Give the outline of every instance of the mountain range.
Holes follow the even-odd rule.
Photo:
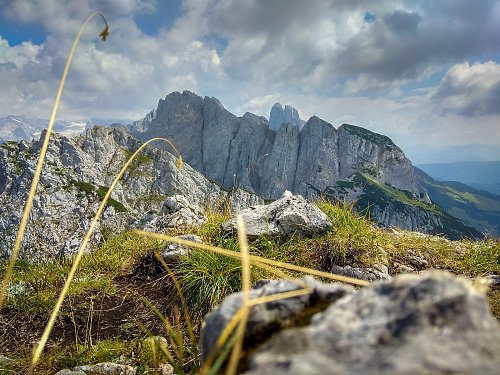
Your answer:
[[[469,162],[439,163],[426,164],[416,165],[421,169],[436,179],[442,181],[453,181],[460,182],[480,190],[483,190],[500,196],[500,161],[471,161]]]
[[[119,229],[138,225],[159,212],[165,200],[175,194],[182,194],[194,205],[202,206],[208,201],[232,197],[238,207],[278,198],[287,190],[313,200],[321,197],[344,200],[355,205],[357,210],[368,215],[382,226],[393,226],[426,233],[443,234],[452,239],[481,236],[484,230],[496,236],[500,214],[500,199],[492,194],[469,189],[466,195],[462,188],[435,180],[413,166],[402,150],[388,137],[351,124],[343,124],[337,128],[316,116],[301,124],[298,111],[275,104],[273,122],[292,117],[297,121],[281,123],[275,131],[266,118],[249,113],[239,117],[232,114],[216,99],[185,92],[174,92],[159,100],[158,106],[143,118],[128,125],[116,124],[106,128],[96,127],[86,130],[84,134],[72,137],[55,134],[52,139],[32,215],[28,238],[24,253],[27,258],[35,259],[41,248],[54,256],[72,253],[100,200],[119,168],[142,142],[153,137],[166,137],[175,143],[187,165],[182,171],[177,171],[169,146],[155,145],[148,148],[118,186],[101,223],[102,227]],[[0,146],[0,253],[7,256],[34,171],[40,141],[7,141]]]
[[[20,115],[10,115],[0,119],[0,143],[7,141],[13,141],[30,140],[36,138],[38,139],[41,133],[48,126],[48,120]],[[68,136],[79,135],[86,127],[86,122],[74,122],[72,121],[56,120],[53,126],[54,131],[56,131],[64,135]]]
[[[101,199],[122,166],[141,143],[120,128],[93,127],[83,134],[70,138],[54,133],[51,138],[24,241],[22,254],[23,258],[34,261],[49,257],[58,257],[70,254],[77,250]],[[98,239],[103,229],[117,231],[130,227],[142,227],[153,218],[159,216],[166,198],[180,194],[194,206],[203,207],[207,204],[226,200],[228,193],[186,164],[180,171],[176,166],[177,160],[173,155],[159,148],[149,147],[137,158],[114,190],[98,227],[94,234],[94,239]],[[6,142],[0,146],[0,259],[9,256],[25,203],[30,188],[42,142],[37,141]],[[239,190],[231,193],[233,207],[240,208],[264,202],[256,196]]]
[[[383,226],[393,226],[430,233],[442,233],[453,239],[463,236],[480,236],[479,227],[473,228],[470,222],[463,222],[450,215],[432,202],[424,182],[402,150],[387,137],[354,125],[344,124],[337,128],[316,116],[311,117],[303,126],[296,122],[282,123],[277,130],[273,130],[267,118],[246,113],[240,118],[232,114],[215,98],[201,97],[188,91],[171,93],[159,101],[158,106],[142,119],[127,127],[132,135],[144,141],[153,137],[164,136],[169,138],[176,144],[186,161],[197,170],[226,189],[240,187],[267,199],[276,199],[286,190],[314,199],[321,196],[345,199],[356,204],[357,210],[368,213]],[[273,107],[273,111],[286,111],[278,104]],[[298,113],[289,108],[288,114]]]

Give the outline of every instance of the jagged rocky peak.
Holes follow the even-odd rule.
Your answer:
[[[290,123],[302,130],[305,123],[305,121],[300,118],[298,111],[294,108],[288,105],[283,106],[278,102],[273,105],[270,112],[269,125],[271,129],[277,131],[283,123]]]
[[[54,133],[51,137],[42,174],[35,198],[30,220],[21,255],[27,260],[36,260],[73,253],[81,242],[83,235],[101,200],[119,171],[133,152],[140,146],[141,142],[119,127],[104,128],[95,126],[82,135],[70,138]],[[202,207],[209,201],[215,202],[229,198],[229,194],[187,164],[179,171],[176,165],[176,158],[169,152],[156,148],[154,144],[147,147],[133,163],[115,188],[101,222],[104,226],[118,231],[128,227],[140,227],[148,217],[162,215],[162,206],[168,197],[180,194],[193,206]],[[42,141],[11,142],[0,145],[0,239],[0,258],[8,257],[34,173]],[[241,208],[263,201],[254,195],[238,190],[231,195],[234,208]],[[95,232],[95,239],[99,238],[99,227]]]
[[[391,226],[395,222],[408,229],[435,227],[433,217],[428,220],[426,215],[413,214],[416,208],[415,204],[430,203],[425,189],[418,179],[413,166],[401,150],[387,137],[356,126],[345,124],[338,128],[315,116],[311,117],[303,127],[285,119],[300,119],[298,112],[291,107],[277,103],[271,112],[272,125],[264,118],[247,113],[241,117],[234,116],[215,98],[199,96],[188,91],[171,93],[160,101],[155,114],[147,124],[144,132],[131,132],[139,139],[145,141],[154,137],[166,137],[173,141],[187,163],[207,177],[228,190],[239,187],[268,199],[278,199],[285,190],[311,198],[329,194],[339,186],[355,184],[354,175],[361,174],[365,180],[349,190],[355,202],[369,182],[382,187],[376,192],[383,195],[394,189],[407,196],[406,203],[393,207],[397,212],[397,220],[388,219],[383,215],[388,206],[387,201],[377,196],[380,221]],[[416,220],[406,221],[399,217],[416,216]],[[366,198],[371,208],[373,196]]]

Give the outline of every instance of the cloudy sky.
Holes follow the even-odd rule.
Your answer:
[[[396,143],[409,148],[419,144],[456,145],[471,143],[500,143],[500,0],[442,0],[436,1],[262,0],[0,0],[0,116],[19,114],[48,118],[62,70],[73,39],[84,19],[94,11],[101,11],[109,21],[110,35],[107,42],[99,41],[98,35],[104,23],[96,17],[89,25],[76,52],[66,85],[58,118],[70,120],[107,119],[138,119],[155,107],[159,99],[172,91],[190,90],[200,95],[217,97],[233,114],[242,115],[247,111],[268,117],[272,104],[277,101],[296,107],[304,119],[315,114],[336,126],[345,122],[362,126],[390,136]]]

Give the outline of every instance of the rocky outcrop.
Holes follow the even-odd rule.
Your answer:
[[[305,123],[305,121],[300,118],[298,111],[294,108],[288,105],[282,106],[281,103],[275,103],[271,109],[270,113],[269,122],[269,127],[276,131],[279,129],[282,124],[288,123],[293,125],[299,128],[301,131]]]
[[[205,175],[228,189],[236,185],[256,193],[265,198],[278,198],[286,190],[309,197],[318,195],[339,179],[347,177],[357,170],[369,170],[376,174],[381,181],[399,189],[406,190],[419,199],[425,199],[425,191],[418,186],[411,163],[389,138],[352,125],[344,125],[337,129],[316,117],[312,117],[303,127],[302,132],[295,122],[299,115],[290,107],[281,108],[277,103],[272,110],[272,125],[264,118],[248,114],[238,118],[225,109],[217,99],[208,97],[202,98],[188,91],[171,93],[158,103],[158,108],[130,128],[137,137],[144,140],[157,136],[167,136],[175,142],[186,161]],[[290,112],[290,119],[284,115]]]
[[[207,177],[215,181],[226,189],[240,187],[268,199],[278,199],[286,189],[309,199],[334,192],[338,183],[352,178],[355,173],[369,174],[371,178],[401,192],[417,203],[431,204],[428,195],[416,176],[413,166],[401,150],[389,138],[362,128],[345,124],[337,128],[313,115],[302,128],[297,125],[298,114],[291,107],[276,105],[272,109],[270,123],[264,118],[247,113],[242,117],[236,117],[226,110],[218,100],[208,97],[202,98],[188,91],[171,93],[158,103],[158,108],[144,118],[130,126],[131,131],[139,138],[144,140],[159,136],[167,136],[176,143],[185,160]],[[371,199],[362,209],[370,206],[371,214],[383,225],[435,233],[445,233],[439,230],[445,223],[429,208],[415,208],[416,204],[408,204],[403,211],[399,210],[402,206],[394,205],[382,198],[375,205]]]
[[[168,243],[165,248],[162,255],[167,263],[172,262],[178,261],[182,257],[187,255],[191,252],[191,248],[187,246],[176,243]],[[198,243],[203,243],[202,239],[198,236],[193,234],[187,234],[174,237],[177,238]]]
[[[34,261],[71,254],[78,249],[82,238],[100,202],[114,178],[125,162],[142,143],[120,128],[104,128],[94,127],[81,136],[69,138],[56,134],[51,139],[25,238],[21,255],[25,258]],[[220,202],[240,209],[263,201],[254,195],[240,190],[228,193],[186,164],[182,170],[177,169],[175,156],[151,145],[133,163],[113,192],[100,224],[110,229],[119,230],[132,226],[142,226],[154,219],[160,219],[166,229],[182,222],[185,226],[200,225],[204,219],[202,207]],[[41,141],[25,142],[0,145],[0,257],[7,257],[11,249],[31,183],[41,145]],[[181,195],[185,208],[172,212],[163,206],[172,203],[172,196]],[[93,240],[99,240],[100,228],[96,229]]]
[[[259,305],[257,311],[251,310],[244,349],[251,356],[245,360],[247,374],[365,374],[369,373],[412,374],[430,373],[435,374],[496,374],[500,365],[500,326],[489,310],[488,304],[482,291],[475,288],[470,280],[439,271],[428,271],[420,275],[401,275],[389,281],[375,283],[354,293],[344,290],[325,305],[316,307],[318,312],[309,319],[301,319],[295,328],[288,318],[289,311],[299,315],[298,311],[308,311],[309,305],[293,298],[288,301],[271,302]],[[206,319],[201,350],[205,353],[210,352],[217,337],[241,303],[241,294],[228,296]],[[298,288],[291,283],[275,281],[272,294]],[[265,286],[252,291],[252,299],[265,293]],[[254,337],[259,340],[257,348],[251,346]],[[282,318],[280,314],[285,314],[286,325],[281,323]],[[276,320],[278,324],[268,324]]]
[[[176,194],[166,199],[158,215],[148,215],[148,219],[144,225],[145,229],[157,232],[164,232],[173,229],[198,228],[207,222],[207,218],[204,213],[203,209],[200,206],[189,203],[187,199],[182,195]]]
[[[342,179],[348,178],[357,171],[367,171],[374,176],[380,181],[400,190],[409,192],[413,194],[415,198],[420,198],[428,200],[425,195],[425,191],[420,191],[417,182],[417,178],[412,164],[405,156],[401,149],[394,144],[390,138],[353,125],[345,124],[338,128],[339,142],[339,177]]]
[[[295,235],[302,237],[307,237],[324,233],[333,228],[332,224],[328,218],[323,212],[300,196],[294,196],[288,191],[284,193],[282,198],[268,205],[260,205],[252,206],[239,212],[242,216],[246,226],[247,236],[252,239],[262,235],[285,238]],[[236,217],[222,224],[223,230],[237,232],[237,224]]]

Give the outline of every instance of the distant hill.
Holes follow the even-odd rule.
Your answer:
[[[474,188],[459,182],[439,181],[434,179],[419,168],[415,168],[417,174],[422,185],[427,191],[432,202],[438,205],[449,214],[459,219],[465,224],[473,227],[484,232],[488,232],[495,236],[500,236],[500,196]]]
[[[48,119],[35,118],[22,115],[10,115],[5,117],[0,118],[0,143],[11,141],[30,140],[36,138],[37,140],[43,130],[48,126]],[[68,136],[79,134],[85,129],[85,122],[74,122],[62,120],[56,120],[53,126],[55,131]]]
[[[500,161],[476,162],[470,162],[443,163],[421,164],[416,166],[432,177],[441,181],[457,181],[476,188],[500,195]]]
[[[442,147],[438,147],[430,145],[415,144],[411,145],[406,145],[404,149],[406,156],[415,164],[448,163],[462,162],[479,161],[495,161],[500,160],[500,144],[469,144],[457,146]]]

